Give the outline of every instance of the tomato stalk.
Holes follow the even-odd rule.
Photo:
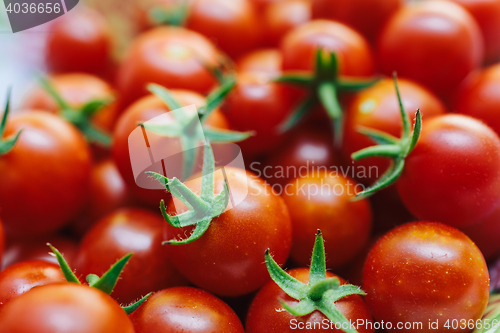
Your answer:
[[[275,80],[276,81],[302,87],[309,91],[309,95],[297,106],[288,119],[280,126],[280,130],[283,132],[288,130],[295,126],[313,107],[319,104],[323,105],[333,123],[335,131],[335,142],[340,145],[341,141],[343,125],[343,113],[342,108],[339,102],[339,96],[341,93],[358,91],[366,88],[374,84],[379,79],[371,80],[348,79],[340,76],[337,55],[333,52],[327,52],[320,48],[316,51],[315,66],[315,71],[311,74],[297,73],[291,73],[285,74]]]
[[[272,279],[286,294],[300,302],[294,307],[289,306],[285,301],[281,301],[282,306],[291,314],[299,317],[307,315],[317,310],[324,314],[328,319],[335,323],[348,323],[340,327],[348,326],[344,331],[348,333],[356,333],[357,331],[351,328],[347,319],[336,307],[335,302],[347,296],[354,295],[366,295],[359,287],[348,284],[341,285],[338,277],[326,278],[326,268],[324,243],[321,231],[318,230],[315,241],[311,261],[308,285],[302,283],[285,272],[274,260],[267,249],[265,253],[265,260],[268,271]]]
[[[120,259],[114,264],[100,277],[94,274],[90,274],[85,278],[89,286],[100,290],[109,295],[111,294],[125,266],[133,254],[129,253]],[[58,262],[62,272],[68,283],[74,283],[81,284],[80,280],[76,276],[63,256],[55,247],[48,243],[47,245],[50,247]],[[138,308],[152,293],[149,293],[136,302],[128,306],[121,306],[127,314],[130,314]]]
[[[188,13],[189,6],[187,1],[182,0],[166,9],[165,6],[159,5],[154,6],[148,11],[148,15],[152,22],[156,25],[182,26],[184,26]]]
[[[11,92],[10,87],[7,94],[7,99],[3,115],[1,120],[0,127],[0,156],[5,154],[9,152],[13,147],[17,141],[22,131],[22,129],[15,134],[8,138],[2,138],[5,130],[6,124],[10,110],[10,104]]]
[[[372,185],[363,191],[359,192],[353,200],[359,200],[370,196],[380,189],[387,187],[395,182],[401,174],[404,168],[406,158],[412,151],[415,147],[420,136],[422,125],[422,119],[420,109],[417,110],[413,132],[411,132],[411,122],[406,112],[405,112],[397,82],[397,77],[394,72],[393,78],[403,124],[401,138],[397,138],[391,135],[378,130],[362,127],[358,129],[359,132],[369,137],[379,145],[364,148],[350,155],[354,161],[365,158],[372,157],[383,157],[391,159],[391,163],[387,171]]]
[[[60,95],[48,80],[41,76],[39,79],[42,87],[56,102],[60,109],[60,115],[65,119],[77,127],[85,136],[88,142],[98,144],[105,147],[111,147],[111,136],[93,125],[91,121],[94,115],[112,102],[112,99],[96,99],[89,102],[84,105],[79,109],[72,108]]]

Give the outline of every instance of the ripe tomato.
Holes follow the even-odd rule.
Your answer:
[[[370,251],[364,267],[363,280],[363,288],[367,294],[365,298],[368,306],[376,321],[385,321],[387,329],[392,322],[391,332],[436,332],[430,327],[429,322],[439,321],[439,331],[467,332],[471,329],[451,327],[448,331],[444,326],[448,320],[450,327],[452,319],[477,321],[481,317],[487,305],[489,292],[489,279],[487,267],[481,252],[468,237],[456,229],[439,223],[427,222],[417,222],[404,225],[392,230],[381,238]],[[412,323],[412,329],[398,329],[397,322]],[[423,323],[420,327],[413,326],[417,322]]]
[[[283,0],[250,0],[250,1],[257,11],[259,13],[265,10],[270,4],[282,1]]]
[[[410,3],[399,10],[393,15],[381,33],[378,44],[378,52],[379,62],[383,73],[389,75],[396,71],[400,77],[415,80],[428,88],[443,98],[448,99],[460,83],[470,72],[479,67],[482,61],[484,48],[479,28],[470,14],[460,6],[447,1],[424,1]]]
[[[328,19],[338,21],[347,25],[358,31],[370,41],[375,41],[379,33],[383,26],[393,13],[403,6],[404,0],[354,0],[346,1],[324,0],[312,0],[312,13],[314,19]]]
[[[162,246],[164,235],[163,221],[160,214],[154,214],[146,210],[128,208],[115,211],[97,222],[83,238],[76,259],[76,271],[85,277],[89,274],[96,274],[100,276],[108,270],[111,265],[128,253],[135,253],[123,270],[120,280],[111,294],[119,303],[129,303],[145,295],[150,292],[173,286],[181,285],[185,281],[175,269],[171,263],[166,247]]]
[[[292,230],[289,214],[283,199],[274,193],[270,186],[261,179],[242,169],[224,167],[230,192],[235,202],[243,201],[233,207],[231,203],[221,215],[213,219],[208,229],[199,239],[185,245],[167,245],[173,263],[183,275],[195,285],[217,295],[228,296],[237,296],[246,294],[259,288],[270,279],[266,266],[263,260],[263,254],[268,247],[274,249],[274,258],[280,265],[286,261],[291,247]],[[168,239],[184,239],[194,227],[175,228],[167,224]],[[175,197],[167,206],[170,215],[180,214],[188,209]],[[224,185],[224,177],[220,168],[215,174],[214,194],[220,193]],[[184,182],[186,186],[198,194],[201,187],[201,177]]]
[[[129,48],[127,55],[120,67],[117,79],[117,87],[121,97],[120,106],[125,107],[140,97],[147,94],[146,85],[150,83],[155,83],[170,88],[187,89],[206,94],[217,82],[208,67],[217,67],[220,54],[212,43],[205,37],[195,32],[177,27],[159,27],[148,31],[138,36]]]
[[[283,39],[280,47],[283,57],[282,70],[301,70],[310,71],[314,70],[316,53],[318,48],[322,48],[327,51],[336,52],[339,59],[339,70],[341,75],[350,76],[370,76],[374,74],[374,60],[367,41],[355,31],[345,25],[333,21],[321,20],[313,20],[298,27],[288,33]]]
[[[252,6],[248,0],[193,0],[189,7],[189,11],[186,22],[186,27],[203,35],[210,39],[217,46],[231,57],[236,57],[254,48],[259,43],[259,33],[257,28],[259,24],[259,19]]]
[[[500,88],[500,63],[473,73],[462,83],[454,101],[454,110],[459,113],[471,116],[482,121],[492,128],[496,133],[500,135],[500,123],[499,116],[500,98],[497,93]]]
[[[310,261],[310,250],[313,246],[315,241],[314,235],[316,230],[321,229],[325,242],[325,251],[327,255],[327,268],[337,268],[351,261],[363,248],[367,242],[371,233],[372,225],[372,215],[369,201],[365,199],[354,202],[350,200],[363,188],[350,178],[342,176],[341,171],[318,169],[311,171],[308,175],[291,180],[284,188],[282,196],[289,210],[292,223],[293,236],[291,257],[300,267],[307,266]]]
[[[112,36],[105,20],[100,13],[87,7],[79,6],[66,15],[57,18],[51,26],[46,43],[45,54],[45,60],[47,65],[51,71],[62,72],[76,72],[80,71],[94,73],[102,73],[110,63],[112,47]]]
[[[480,221],[493,212],[500,202],[500,140],[494,131],[479,121],[467,116],[457,115],[442,115],[430,119],[424,124],[417,146],[407,158],[404,169],[396,184],[402,200],[407,208],[419,219],[439,221],[457,227],[463,227],[471,225]]]
[[[3,257],[5,249],[5,243],[6,239],[5,238],[5,234],[3,226],[1,219],[0,220],[0,264],[4,263],[3,262]],[[0,267],[2,267],[1,264]],[[1,272],[1,268],[0,270]]]
[[[278,76],[281,72],[282,60],[282,56],[279,50],[271,48],[269,49],[259,49],[252,52],[248,53],[239,59],[237,63],[237,68],[239,72],[260,72],[269,74],[271,76]]]
[[[45,285],[55,283],[61,283],[66,282],[66,280],[59,266],[59,265],[40,260],[26,260],[12,265],[0,272],[0,310],[10,301],[37,286]]]
[[[135,329],[136,333],[171,333],[182,332],[189,333],[193,332],[200,333],[222,332],[227,333],[244,333],[243,327],[240,321],[232,309],[220,299],[203,290],[190,287],[177,287],[162,290],[154,294],[142,305],[134,312],[130,316]]]
[[[109,296],[98,289],[72,283],[64,283],[41,286],[33,289],[9,302],[0,313],[0,333],[7,333],[15,332],[22,333],[78,333],[82,332],[103,333],[134,333],[133,325],[123,309]]]
[[[455,2],[463,7],[473,16],[481,31],[484,42],[485,50],[485,61],[493,63],[497,62],[500,58],[500,0],[448,0]]]
[[[84,138],[77,129],[65,121],[54,115],[41,112],[30,112],[17,115],[9,120],[4,135],[8,137],[23,129],[17,142],[11,151],[0,157],[0,215],[7,233],[14,236],[29,237],[53,232],[71,221],[79,212],[86,200],[89,180],[92,163],[89,148]]]
[[[375,144],[370,138],[358,132],[360,126],[382,131],[400,138],[402,126],[399,105],[393,80],[388,78],[384,78],[372,86],[354,95],[347,104],[344,126],[344,137],[342,141],[342,153],[346,161],[351,161],[351,154],[357,151]],[[421,109],[424,121],[437,115],[446,113],[446,109],[442,102],[432,93],[420,85],[409,80],[399,79],[398,84],[404,108],[407,113],[414,122],[416,109]],[[356,179],[363,183],[371,183],[381,176],[387,169],[389,165],[389,160],[377,157],[364,159],[350,163],[346,167],[353,168]]]
[[[159,98],[153,95],[149,95],[140,99],[130,106],[120,117],[117,122],[113,136],[113,143],[112,152],[114,161],[124,180],[133,195],[141,202],[151,207],[158,208],[161,199],[170,200],[170,193],[165,193],[165,189],[154,190],[142,188],[136,185],[130,160],[129,147],[129,135],[139,124],[171,111],[169,107]],[[172,96],[182,105],[188,105],[195,104],[198,109],[202,106],[206,104],[205,98],[195,92],[183,90],[170,90]],[[223,114],[216,109],[207,120],[207,125],[217,128],[224,129],[228,129],[229,125]],[[178,140],[174,139],[170,141],[173,146],[164,148],[167,153],[171,149],[173,151],[180,151]],[[157,181],[148,177],[145,179],[152,184],[157,185]],[[179,161],[179,167],[181,169],[183,160]]]
[[[291,333],[296,331],[302,329],[315,333],[330,331],[335,324],[330,322],[321,312],[315,311],[307,316],[299,317],[294,316],[284,309],[279,300],[283,300],[289,305],[293,307],[299,302],[282,291],[273,281],[269,281],[257,294],[251,304],[246,320],[246,333]],[[373,327],[369,330],[369,326],[372,322],[371,315],[361,296],[357,295],[353,295],[343,298],[334,303],[342,314],[349,320],[355,323],[359,320],[365,323],[369,322],[368,328],[364,324],[356,328],[359,333],[374,332]],[[309,280],[309,269],[303,268],[289,270],[287,273],[301,282],[306,284]],[[327,271],[327,278],[337,277],[341,280],[341,285],[347,283],[343,279]]]
[[[311,20],[311,4],[310,0],[284,0],[271,3],[267,6],[263,14],[262,25],[262,32],[263,44],[271,46],[278,46],[283,37],[290,31],[295,28]]]

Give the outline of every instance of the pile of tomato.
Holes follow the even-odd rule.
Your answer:
[[[81,4],[50,24],[45,49],[45,74],[34,76],[31,90],[15,98],[22,103],[2,106],[0,132],[0,333],[95,333],[232,332],[265,333],[342,331],[347,332],[500,332],[500,310],[496,289],[500,287],[500,96],[500,0],[140,0],[127,2],[127,31],[134,31],[130,39],[120,37],[121,26],[108,19],[106,11]],[[168,163],[193,173],[181,176],[142,174],[148,186],[138,185],[129,150],[131,133],[159,115],[195,104],[208,144],[191,158],[186,151],[176,161],[159,159],[148,171],[158,172]],[[171,115],[167,125],[156,133],[176,133],[163,150],[178,149],[187,143],[181,119]],[[225,141],[237,142],[246,169],[223,165]]]

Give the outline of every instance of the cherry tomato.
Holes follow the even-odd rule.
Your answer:
[[[284,0],[271,3],[267,6],[263,14],[262,31],[264,42],[266,45],[273,46],[278,46],[283,37],[290,31],[295,28],[311,20],[311,4],[310,0]]]
[[[4,259],[3,258],[5,250],[5,234],[3,226],[1,219],[0,220],[0,264],[2,264]]]
[[[156,209],[159,207],[159,203],[161,199],[169,200],[171,195],[163,190],[157,190],[145,189],[136,185],[130,160],[129,147],[129,136],[132,131],[137,128],[138,124],[149,120],[164,114],[170,110],[161,99],[153,95],[149,95],[140,99],[130,106],[120,117],[117,122],[113,136],[113,146],[112,150],[113,158],[124,180],[128,186],[132,194],[141,202]],[[183,90],[171,90],[172,96],[182,105],[188,105],[195,104],[198,109],[202,106],[206,104],[204,97],[194,92]],[[207,120],[207,125],[222,129],[228,129],[229,126],[227,121],[220,111],[215,110]],[[178,140],[170,140],[172,147],[166,147],[164,151],[181,151]],[[152,184],[157,185],[157,181],[148,177],[145,179]],[[183,159],[178,162],[178,169],[182,168]]]
[[[449,98],[462,80],[472,71],[480,66],[483,58],[484,48],[479,28],[470,14],[460,6],[447,1],[425,1],[410,3],[399,10],[393,15],[381,33],[378,44],[378,55],[382,72],[389,75],[396,70],[399,76],[417,81],[445,99]]]
[[[246,333],[259,333],[263,332],[270,333],[291,333],[300,330],[306,330],[315,333],[330,331],[335,324],[330,322],[321,312],[315,311],[307,316],[299,317],[294,316],[284,309],[279,300],[283,300],[289,305],[293,307],[299,302],[282,291],[273,281],[269,281],[257,294],[251,304],[246,320]],[[369,325],[360,325],[357,329],[358,333],[374,332],[373,327],[370,329],[370,324],[373,325],[370,313],[362,298],[358,295],[352,295],[341,299],[334,303],[345,317],[355,323],[362,320],[365,323],[369,322]],[[309,280],[309,269],[303,268],[289,270],[287,273],[301,282],[306,284]],[[341,285],[347,283],[343,279],[327,271],[327,278],[337,277],[341,280]]]
[[[349,26],[358,31],[370,41],[375,41],[379,33],[383,26],[393,13],[403,6],[404,0],[354,0],[346,1],[324,0],[312,0],[312,13],[314,19],[328,19],[341,22]]]
[[[117,87],[121,97],[120,106],[125,107],[140,97],[147,94],[146,85],[150,83],[156,83],[169,88],[187,89],[202,93],[206,93],[215,86],[216,80],[209,68],[218,66],[219,53],[213,44],[206,38],[196,32],[176,27],[159,27],[139,35],[131,45],[118,73],[117,82]]]
[[[183,284],[184,280],[172,265],[166,247],[162,243],[164,236],[163,220],[160,214],[155,214],[144,210],[131,208],[118,210],[101,219],[84,237],[80,245],[76,260],[77,272],[85,277],[89,274],[96,274],[100,276],[108,270],[111,265],[127,254],[133,252],[134,254],[122,272],[120,280],[113,291],[111,296],[121,303],[129,303],[145,295],[150,292],[169,287]]]
[[[313,20],[298,27],[288,33],[283,39],[280,47],[283,57],[282,70],[302,70],[311,71],[314,69],[316,53],[318,48],[322,48],[327,51],[336,52],[339,59],[339,70],[342,75],[349,76],[370,76],[374,74],[374,60],[367,41],[355,31],[345,25],[333,21],[321,20]]]
[[[236,57],[254,48],[259,43],[259,33],[257,28],[259,24],[259,20],[253,8],[248,0],[193,0],[189,8],[189,12],[186,22],[186,27],[207,37],[223,51],[232,57]]]
[[[293,238],[292,244],[291,257],[300,267],[309,265],[310,259],[310,250],[314,245],[315,239],[314,235],[316,230],[321,229],[325,242],[325,251],[327,255],[327,268],[337,268],[347,263],[361,251],[368,240],[372,229],[372,215],[369,201],[365,199],[353,202],[350,200],[364,188],[351,179],[342,175],[340,171],[320,169],[310,171],[308,175],[291,180],[284,188],[282,196],[289,210],[292,222]]]
[[[376,144],[370,138],[358,132],[360,126],[381,131],[400,138],[402,125],[398,100],[393,80],[388,78],[383,78],[374,85],[358,93],[347,103],[344,127],[344,137],[342,141],[342,152],[345,160],[351,162],[344,166],[354,169],[353,173],[358,181],[364,183],[371,183],[377,179],[387,170],[389,163],[388,159],[378,158],[369,158],[353,162],[351,160],[351,154],[362,149]],[[417,109],[421,110],[424,121],[437,115],[446,113],[446,109],[442,102],[432,93],[420,85],[409,80],[399,79],[398,84],[404,108],[410,119],[414,120]]]
[[[277,76],[281,73],[282,59],[281,52],[277,49],[271,49],[259,49],[252,52],[248,53],[239,59],[237,63],[237,67],[239,72],[260,72],[269,74],[271,76]]]
[[[250,1],[255,8],[256,8],[257,12],[261,12],[265,10],[267,7],[273,3],[279,2],[284,0],[250,0]]]
[[[0,215],[7,233],[14,236],[30,237],[55,231],[71,221],[79,212],[86,200],[89,180],[92,163],[89,148],[84,138],[77,129],[65,121],[54,115],[42,112],[29,112],[12,117],[7,123],[6,131],[4,135],[8,137],[23,129],[17,142],[11,151],[0,157]]]
[[[37,286],[45,285],[55,283],[61,283],[66,282],[66,280],[59,266],[60,265],[39,260],[28,260],[12,265],[0,272],[0,310],[10,301]]]
[[[277,263],[282,264],[287,260],[291,245],[292,230],[289,214],[283,199],[273,192],[270,186],[261,179],[242,169],[224,167],[230,192],[235,202],[243,201],[233,207],[231,203],[221,215],[213,219],[208,229],[199,239],[185,245],[167,245],[173,263],[183,275],[195,285],[217,295],[233,297],[246,294],[259,288],[270,279],[262,254],[269,248],[277,249],[273,254]],[[166,223],[168,239],[184,239],[194,227],[174,228]],[[167,210],[170,215],[179,214],[188,209],[175,197],[168,205]],[[215,174],[215,194],[220,193],[224,185],[224,177],[220,168]],[[196,193],[200,193],[201,177],[184,182],[186,186]]]
[[[489,292],[489,277],[487,267],[481,252],[468,237],[456,229],[440,223],[428,222],[417,222],[406,224],[394,229],[382,237],[371,250],[365,263],[363,277],[363,289],[367,294],[365,298],[368,306],[376,321],[384,321],[389,332],[435,332],[437,328],[441,331],[460,332],[467,332],[471,329],[453,327],[451,320],[471,320],[475,321],[481,317],[487,305]],[[410,323],[412,328],[406,327],[397,327],[397,322]],[[428,323],[439,321],[438,327],[433,330]],[[447,329],[443,326],[448,322],[451,328]],[[422,323],[418,328],[414,323]],[[388,327],[392,322],[392,330]]]
[[[405,206],[419,219],[439,221],[457,227],[463,227],[471,225],[480,221],[493,212],[500,202],[500,140],[494,131],[479,121],[467,116],[457,115],[442,115],[430,119],[424,124],[417,146],[407,158],[403,172],[396,184],[398,191]]]
[[[132,313],[130,317],[133,323],[136,333],[148,333],[152,332],[159,333],[209,333],[213,332],[236,333],[244,333],[243,327],[240,321],[232,309],[220,299],[203,290],[190,287],[176,287],[162,290],[151,296],[139,309]]]
[[[485,52],[485,61],[493,63],[497,62],[500,58],[500,0],[448,0],[455,2],[463,7],[473,16],[481,31],[484,40]]]
[[[62,72],[75,72],[80,71],[94,73],[102,73],[110,63],[112,47],[112,36],[105,20],[100,13],[90,8],[79,6],[67,14],[57,18],[51,26],[47,39],[45,53],[46,63],[51,71]]]
[[[10,301],[0,312],[0,333],[16,332],[21,333],[78,333],[82,332],[95,333],[134,333],[133,325],[123,309],[109,296],[98,289],[72,283],[65,283],[40,286]]]
[[[471,116],[482,121],[492,128],[496,133],[500,135],[500,121],[498,115],[499,114],[500,98],[497,93],[500,88],[500,65],[495,65],[473,73],[462,83],[454,101],[454,110],[459,113]]]

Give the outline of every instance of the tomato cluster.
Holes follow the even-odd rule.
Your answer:
[[[500,326],[500,307],[495,299],[500,282],[500,102],[500,0],[150,0],[126,2],[122,19],[109,16],[103,4],[79,5],[49,25],[50,34],[45,42],[45,74],[34,73],[32,86],[24,95],[8,93],[0,124],[0,333],[257,332],[333,331],[356,332],[482,332]],[[121,33],[125,24],[130,36]]]

